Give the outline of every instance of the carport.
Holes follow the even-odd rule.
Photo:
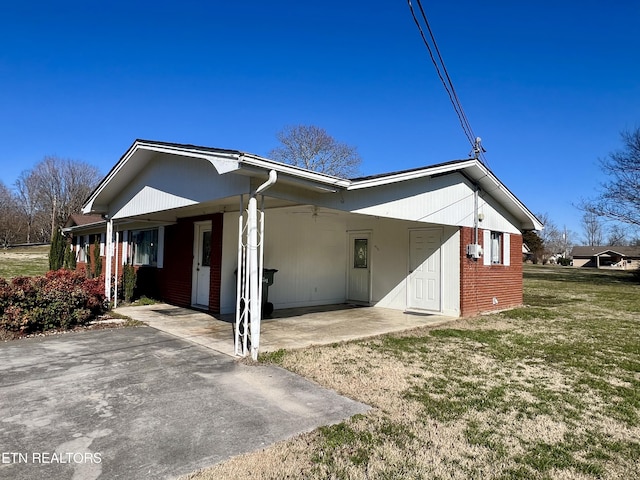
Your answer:
[[[100,232],[79,226],[71,228],[80,262],[92,257],[91,245],[104,257],[105,293],[116,305],[125,270],[136,269],[138,293],[180,307],[193,308],[218,316],[235,312],[236,334],[235,354],[257,356],[261,334],[263,268],[279,270],[268,299],[277,310],[349,303],[386,309],[378,316],[402,319],[389,329],[403,328],[403,322],[421,317],[405,317],[407,311],[456,317],[522,305],[521,231],[543,227],[535,217],[478,159],[456,160],[422,167],[350,179],[340,178],[287,165],[241,151],[137,139],[84,203],[83,213],[104,218]],[[298,347],[306,335],[318,343],[337,328],[329,321],[326,332],[310,332],[308,324],[296,331],[290,322],[281,334],[295,337],[289,341]],[[365,322],[345,320],[345,337],[382,333],[389,330],[367,332]],[[278,341],[265,340],[267,350],[284,342],[282,335]],[[177,312],[172,317],[188,317]]]
[[[270,319],[263,319],[261,326],[261,351],[270,352],[282,349],[301,348],[313,345],[322,345],[363,338],[422,327],[441,325],[455,319],[445,316],[407,313],[392,309],[376,307],[363,307],[351,304],[333,305],[276,310]],[[116,312],[147,324],[152,327],[175,336],[232,356],[234,355],[234,344],[232,334],[232,326],[236,316],[231,314],[215,317],[207,313],[162,303],[152,305],[119,307]]]

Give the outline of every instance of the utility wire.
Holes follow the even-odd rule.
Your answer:
[[[420,0],[415,0],[418,6],[424,23],[428,31],[431,44],[428,40],[413,7],[411,0],[407,0],[414,21],[420,33],[422,39],[428,51],[431,60],[436,70],[436,72],[448,95],[451,103],[458,118],[463,131],[472,147],[471,153],[482,160],[483,163],[487,164],[483,149],[474,133],[469,121],[463,109],[439,49],[425,12],[423,8]]]

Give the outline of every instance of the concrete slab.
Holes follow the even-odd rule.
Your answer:
[[[412,313],[377,307],[361,307],[348,304],[276,310],[271,318],[263,320],[261,326],[261,352],[275,351],[282,348],[298,348],[363,338],[425,326],[435,326],[453,321],[455,318],[437,315]],[[234,315],[226,315],[216,318],[206,313],[164,304],[122,307],[115,310],[119,313],[144,322],[150,326],[179,337],[230,355],[234,354],[232,322],[236,319]]]
[[[221,321],[209,314],[200,311],[178,307],[162,303],[151,305],[118,307],[115,312],[143,322],[156,329],[231,356],[234,356],[233,327],[231,321]]]
[[[240,364],[228,356],[148,327],[93,331],[29,339],[0,344],[0,478],[22,480],[38,478],[86,480],[103,479],[161,479],[174,478],[241,453],[257,449],[324,424],[331,424],[367,410],[366,406],[338,395],[285,370],[270,366],[251,366]]]

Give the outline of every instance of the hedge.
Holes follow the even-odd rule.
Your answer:
[[[17,277],[10,281],[0,278],[0,329],[21,334],[26,334],[54,329],[69,329],[89,322],[105,311],[104,279],[100,277],[89,279],[84,273],[65,269],[50,271],[45,276]]]

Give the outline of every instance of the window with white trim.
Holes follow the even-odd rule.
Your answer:
[[[510,234],[496,231],[484,230],[484,265],[501,265],[510,266]]]
[[[135,230],[130,232],[130,238],[129,240],[131,244],[133,265],[142,265],[157,266],[158,260],[158,229],[157,229],[141,230]]]
[[[77,262],[87,262],[89,255],[89,235],[80,235],[76,237],[77,243]]]

